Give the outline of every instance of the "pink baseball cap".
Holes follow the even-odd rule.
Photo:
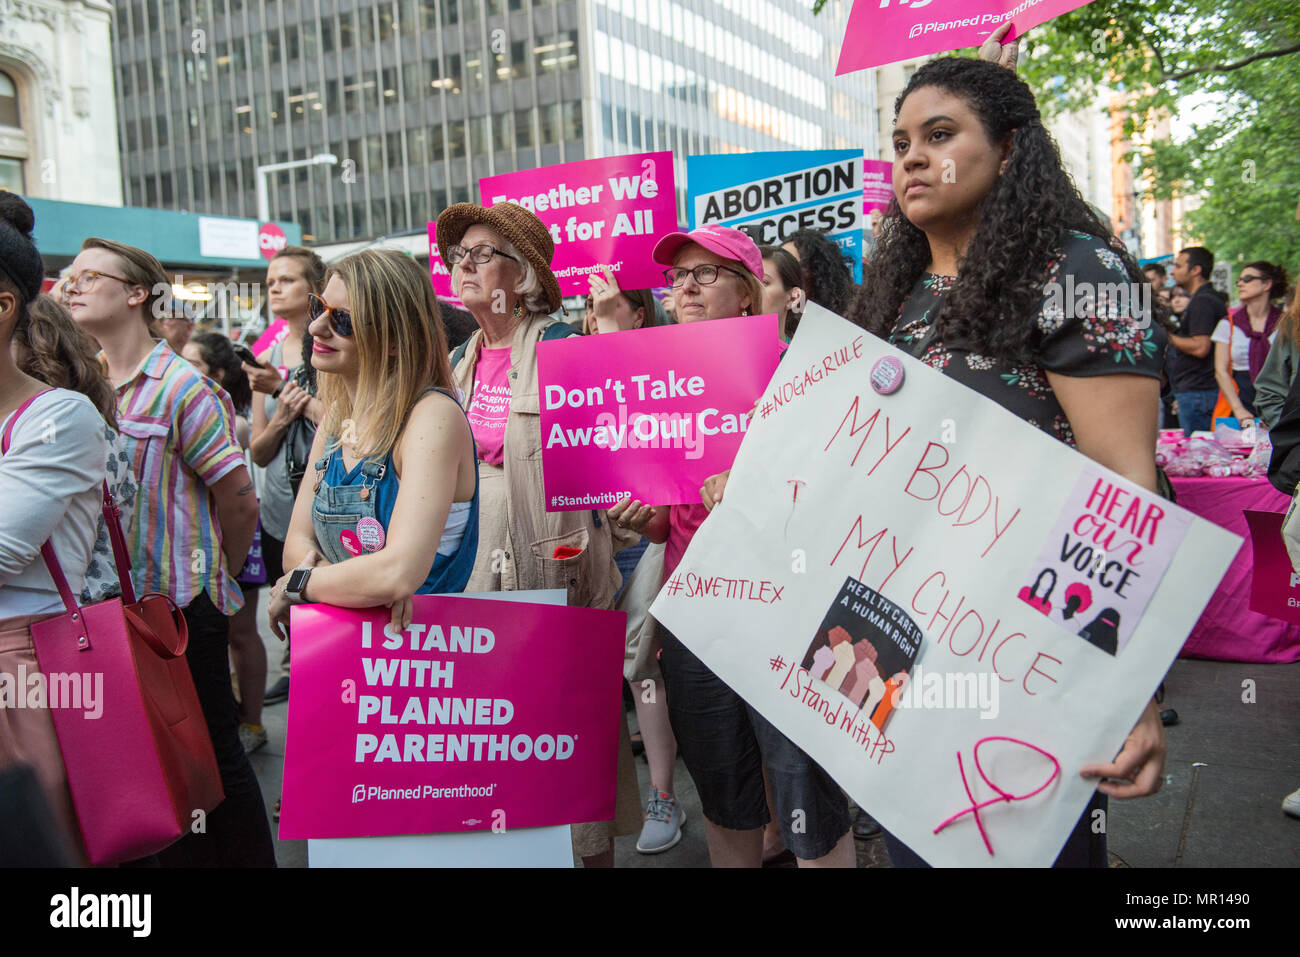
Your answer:
[[[679,250],[688,243],[696,243],[711,252],[740,263],[761,281],[763,276],[762,257],[757,246],[749,235],[738,229],[716,225],[704,225],[690,232],[673,232],[661,238],[654,248],[652,256],[655,262],[665,266],[671,266]]]

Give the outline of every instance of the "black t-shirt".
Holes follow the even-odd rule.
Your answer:
[[[1037,347],[1033,364],[1021,365],[977,354],[956,343],[933,341],[927,344],[935,318],[955,279],[931,274],[923,275],[903,305],[889,341],[996,403],[1068,445],[1075,445],[1071,426],[1047,379],[1046,371],[1078,377],[1128,373],[1159,378],[1167,336],[1149,320],[1140,320],[1142,299],[1129,294],[1121,296],[1100,290],[1122,284],[1127,291],[1133,288],[1119,256],[1100,239],[1070,230],[1063,234],[1061,248],[1050,266],[1037,319],[1042,338]],[[1096,293],[1081,303],[1080,293],[1086,282]],[[1074,293],[1074,301],[1066,303],[1064,292]]]
[[[1168,376],[1171,389],[1174,393],[1218,389],[1214,368],[1213,348],[1205,358],[1197,358],[1172,347],[1168,351]],[[1208,283],[1204,283],[1193,295],[1179,322],[1178,335],[1185,337],[1212,335],[1219,321],[1227,316],[1227,307]]]

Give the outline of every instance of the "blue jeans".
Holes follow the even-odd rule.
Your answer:
[[[1178,408],[1178,414],[1185,436],[1190,436],[1193,431],[1210,431],[1212,426],[1212,415],[1219,396],[1218,389],[1175,392]]]

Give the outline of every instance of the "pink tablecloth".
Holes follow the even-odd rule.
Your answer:
[[[1243,509],[1285,512],[1290,499],[1276,491],[1265,478],[1172,478],[1178,505],[1242,537],[1243,544],[1183,647],[1182,656],[1249,662],[1292,662],[1300,660],[1300,626],[1254,612],[1249,609],[1253,571],[1253,559],[1250,535]]]

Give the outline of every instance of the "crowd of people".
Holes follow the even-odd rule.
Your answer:
[[[396,627],[411,622],[413,595],[563,589],[571,606],[630,611],[627,667],[652,790],[641,803],[626,720],[620,712],[615,818],[572,826],[574,852],[588,867],[613,865],[613,837],[635,833],[642,854],[673,848],[686,822],[673,781],[679,754],[698,792],[712,864],[755,867],[784,855],[804,866],[855,867],[854,839],[879,831],[821,767],[643,610],[714,508],[724,507],[728,472],[709,477],[694,505],[625,500],[606,510],[547,511],[543,490],[537,348],[543,341],[771,313],[789,342],[809,301],[826,306],[1146,489],[1160,490],[1154,454],[1163,387],[1185,432],[1209,428],[1217,404],[1238,421],[1275,425],[1296,375],[1300,306],[1282,307],[1288,279],[1281,266],[1255,261],[1240,269],[1233,312],[1209,281],[1214,256],[1201,246],[1179,252],[1169,289],[1162,269],[1149,270],[1153,308],[1054,310],[1048,290],[1068,275],[1097,285],[1142,283],[1138,265],[1077,192],[1043,124],[1031,89],[1002,63],[942,57],[917,70],[897,100],[893,141],[895,194],[860,287],[837,244],[815,230],[797,232],[781,247],[760,247],[743,231],[715,225],[665,235],[652,252],[668,293],[621,289],[610,273],[593,274],[582,322],[563,321],[550,232],[532,212],[513,204],[454,204],[437,217],[437,240],[465,313],[452,313],[435,298],[426,270],[404,254],[363,249],[327,267],[310,249],[287,246],[268,265],[268,311],[286,322],[286,335],[260,356],[174,315],[158,326],[156,300],[169,278],[153,254],[108,239],[88,238],[53,295],[44,293],[31,209],[16,195],[0,192],[0,346],[0,414],[13,431],[0,467],[7,517],[0,529],[0,674],[35,668],[30,626],[65,607],[40,555],[49,540],[85,605],[117,591],[99,499],[105,482],[120,511],[136,590],[165,594],[182,610],[190,637],[187,658],[226,794],[201,833],[190,833],[142,864],[274,866],[271,827],[248,755],[268,743],[261,710],[289,695],[290,607],[301,602],[388,610]],[[1147,796],[1160,788],[1165,750],[1163,725],[1152,701],[1112,762],[1073,770],[1096,780],[1096,795],[1061,852],[1058,866],[1106,866],[1105,835],[1088,824],[1108,799]],[[0,766],[31,764],[74,858],[86,861],[55,730],[45,714],[0,709]],[[257,612],[262,587],[267,626],[285,643],[281,677],[271,688]],[[896,866],[923,865],[918,855],[886,832],[886,845]],[[42,441],[46,422],[57,423],[58,441]]]

